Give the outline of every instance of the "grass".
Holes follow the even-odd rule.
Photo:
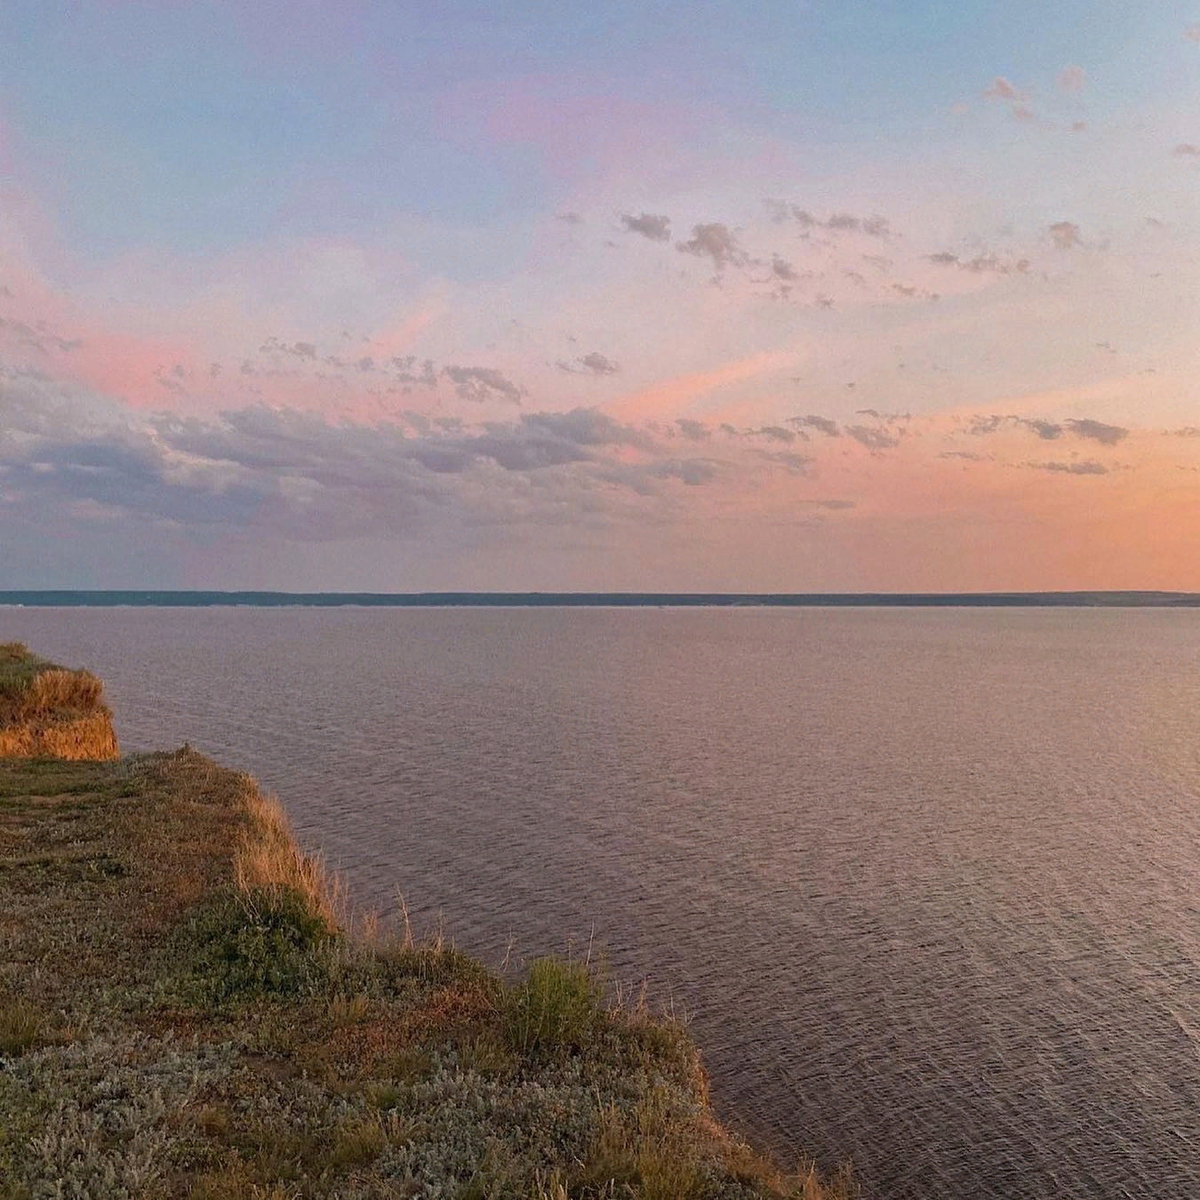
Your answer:
[[[586,961],[538,959],[513,983],[439,939],[415,940],[407,927],[350,921],[345,899],[318,861],[299,851],[280,809],[249,780],[187,749],[108,762],[0,761],[0,1072],[0,1198],[82,1195],[101,1200],[230,1200],[252,1197],[363,1200],[396,1196],[632,1200],[793,1197],[797,1200],[844,1200],[858,1193],[848,1176],[823,1183],[809,1167],[784,1174],[714,1122],[697,1053],[682,1025],[615,996]]]
[[[87,671],[68,670],[32,654],[22,643],[1,643],[0,648],[0,756],[114,759],[118,750],[109,710],[103,702],[103,682]]]

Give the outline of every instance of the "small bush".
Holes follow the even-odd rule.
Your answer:
[[[526,979],[508,990],[505,996],[503,1013],[505,1036],[513,1048],[524,1055],[581,1049],[588,1043],[605,1014],[602,1005],[603,987],[585,962],[554,957],[536,959],[530,966]]]

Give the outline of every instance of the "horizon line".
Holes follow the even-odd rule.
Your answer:
[[[0,590],[0,607],[151,607],[284,606],[307,607],[361,606],[392,607],[539,607],[693,607],[948,606],[1001,607],[1200,607],[1200,593],[1147,589],[1087,589],[1034,591],[894,592],[554,591],[512,591],[430,590],[413,592],[343,591],[291,591],[262,589],[95,589],[47,588]]]

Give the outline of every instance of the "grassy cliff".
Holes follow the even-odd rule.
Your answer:
[[[715,1123],[695,1048],[683,1028],[619,997],[582,961],[542,958],[512,983],[446,944],[347,917],[340,894],[317,861],[299,851],[280,809],[247,778],[187,749],[90,763],[26,757],[0,763],[0,1197],[190,1198],[196,1200],[401,1197],[528,1198],[848,1197],[856,1191],[845,1177],[823,1185],[809,1168],[784,1175]],[[31,685],[20,681],[5,694],[25,695]]]
[[[115,760],[119,752],[109,709],[104,705],[102,681],[85,671],[67,670],[34,655],[22,643],[0,643],[0,756],[40,757],[46,756],[72,760]]]

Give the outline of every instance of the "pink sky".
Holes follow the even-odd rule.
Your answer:
[[[164,11],[130,83],[162,105],[126,114],[102,71],[87,85],[109,125],[77,126],[20,74],[0,98],[0,545],[27,586],[253,586],[366,588],[839,590],[1200,589],[1200,247],[1194,39],[1147,20],[1145,36],[1167,82],[1153,97],[1100,44],[1041,48],[1025,65],[998,57],[887,117],[829,108],[817,80],[810,109],[711,60],[712,93],[689,90],[684,61],[531,62],[508,71],[486,65],[485,42],[418,93],[373,61],[354,120],[326,127],[321,89],[343,70],[335,52],[372,36],[360,22],[329,26],[330,47],[243,48],[219,78],[191,65],[182,25]],[[238,141],[275,104],[293,112],[275,144]],[[237,185],[197,161],[219,144]],[[31,17],[22,34],[34,55],[52,31]],[[199,137],[224,103],[234,122]],[[174,60],[178,91],[151,82]],[[94,11],[89,28],[101,38],[116,19]]]

